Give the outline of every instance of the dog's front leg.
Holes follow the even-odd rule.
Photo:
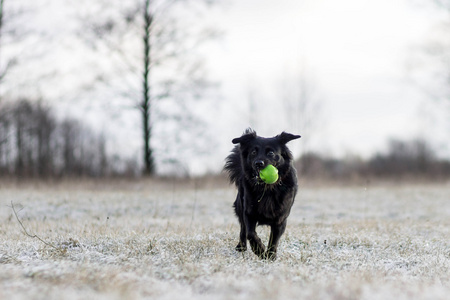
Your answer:
[[[281,224],[276,224],[271,226],[271,230],[267,251],[264,255],[264,258],[275,260],[277,256],[277,249],[280,238],[284,232],[286,227],[287,223],[285,219]]]
[[[252,250],[258,257],[263,258],[265,250],[265,247],[261,240],[258,236],[256,232],[256,224],[257,222],[246,215],[245,218],[245,222],[247,230],[247,238],[249,241]]]
[[[240,237],[239,242],[235,249],[239,252],[242,252],[247,250],[247,239],[246,226],[243,220],[241,221],[240,219]]]
[[[241,191],[239,191],[236,200],[234,204],[235,212],[238,217],[240,228],[239,242],[235,249],[240,252],[246,251],[247,249],[247,234],[245,218],[245,214],[243,210],[243,198],[240,196],[244,193]]]

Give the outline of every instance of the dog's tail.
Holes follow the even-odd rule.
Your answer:
[[[233,148],[233,149],[231,154],[227,157],[225,161],[225,165],[223,170],[227,172],[230,183],[234,183],[237,187],[239,181],[243,174],[242,173],[241,159],[240,150],[240,146],[238,145]]]

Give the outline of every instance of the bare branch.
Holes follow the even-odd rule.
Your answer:
[[[11,201],[11,207],[16,218],[16,219],[21,227],[26,236],[30,237],[31,238],[37,239],[44,244],[60,252],[65,253],[66,251],[65,249],[58,247],[44,240],[36,234],[30,234],[27,230],[18,216],[15,207],[13,203],[13,201]]]

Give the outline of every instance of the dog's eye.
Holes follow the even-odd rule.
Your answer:
[[[269,151],[267,154],[267,156],[272,157],[274,157],[275,154],[274,151]]]
[[[255,150],[254,149],[251,153],[252,156],[256,156],[257,155],[257,151]]]

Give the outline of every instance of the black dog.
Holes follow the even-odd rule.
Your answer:
[[[230,182],[236,184],[238,192],[234,207],[235,211],[240,223],[240,241],[236,248],[237,251],[247,251],[247,238],[253,252],[261,258],[276,259],[278,242],[286,227],[288,217],[296,195],[298,186],[296,171],[292,164],[293,158],[291,152],[286,146],[287,142],[301,137],[300,136],[283,132],[279,135],[271,138],[265,138],[257,136],[256,132],[248,128],[241,137],[232,140],[232,144],[237,144],[226,159],[224,170],[228,172]],[[278,168],[279,178],[274,184],[266,184],[259,178],[259,172],[270,164]],[[267,252],[255,230],[257,225],[269,225],[271,229]]]

